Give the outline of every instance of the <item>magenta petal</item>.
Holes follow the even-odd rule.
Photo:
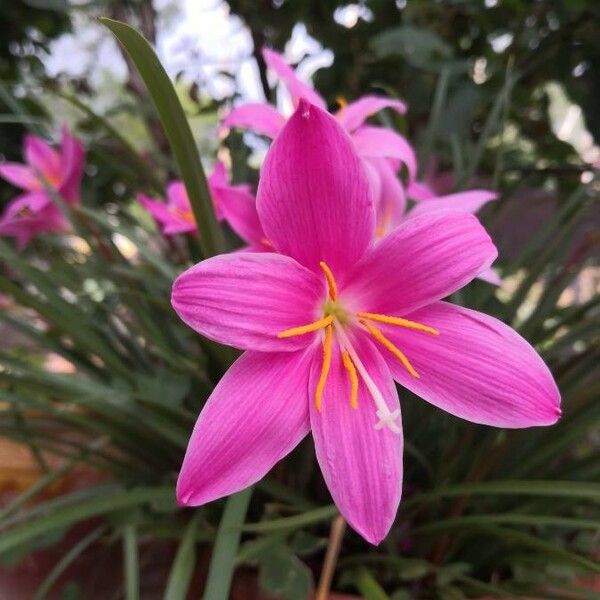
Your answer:
[[[346,278],[339,282],[342,289],[357,310],[396,316],[400,316],[447,296],[464,286],[491,264],[497,255],[496,249],[485,230],[474,216],[464,212],[443,211],[423,215],[406,220],[365,255]]]
[[[326,109],[326,104],[322,97],[313,89],[307,84],[297,77],[294,71],[280,54],[268,48],[263,48],[262,54],[267,66],[275,72],[287,88],[295,105],[303,98],[312,104],[324,109]]]
[[[254,196],[248,191],[240,186],[217,187],[213,189],[216,202],[224,219],[228,222],[232,229],[244,240],[249,243],[260,244],[264,244],[266,240],[258,215]]]
[[[310,401],[310,417],[317,458],[327,485],[335,503],[351,527],[372,544],[378,544],[384,539],[393,523],[400,500],[402,488],[402,462],[403,442],[402,435],[394,433],[387,428],[374,429],[379,420],[374,403],[362,379],[359,384],[358,409],[350,407],[350,384],[348,373],[342,363],[339,351],[335,348],[322,401],[322,408],[320,412],[316,409],[314,401]],[[399,409],[398,396],[389,370],[380,354],[367,339],[356,337],[355,349],[371,377],[381,392],[391,412]],[[321,356],[316,356],[311,372],[309,390],[315,390],[319,378],[321,367]]]
[[[314,340],[314,334],[306,334],[283,339],[276,337],[281,331],[310,323],[320,318],[319,313],[324,296],[324,281],[289,257],[272,253],[237,253],[217,256],[201,262],[180,275],[173,285],[172,304],[181,319],[198,332],[216,341],[243,349],[263,351],[289,351],[303,348]]]
[[[370,95],[362,97],[355,101],[350,103],[343,107],[337,112],[336,117],[342,126],[343,126],[349,131],[353,131],[362,125],[367,118],[386,108],[390,108],[403,115],[407,109],[406,104],[400,100]]]
[[[356,262],[371,243],[374,223],[374,210],[370,185],[364,167],[347,134],[331,115],[320,109],[302,101],[299,107],[273,143],[264,162],[257,194],[258,213],[266,235],[277,250],[292,257],[312,269],[319,270],[319,261],[325,261],[336,275]]]
[[[486,190],[469,190],[439,197],[434,197],[418,203],[411,212],[411,215],[420,214],[424,212],[447,209],[463,210],[474,214],[479,211],[482,207],[489,202],[497,199],[498,195],[492,191]]]
[[[375,172],[379,182],[379,197],[376,196],[377,217],[376,226],[376,233],[379,238],[385,235],[394,229],[401,222],[404,217],[406,202],[405,192],[401,183],[388,159],[380,158],[370,158],[365,160],[372,168]]]
[[[41,138],[27,133],[24,140],[24,152],[27,163],[32,167],[33,171],[42,175],[52,184],[57,184],[61,178],[60,158],[57,152],[49,146],[47,142]]]
[[[68,202],[72,204],[79,202],[80,198],[80,186],[84,168],[85,158],[85,150],[81,142],[69,133],[68,129],[64,127],[62,133],[61,152],[60,159],[61,181],[59,191],[61,195]]]
[[[408,318],[435,328],[440,334],[435,336],[398,327],[384,326],[385,333],[406,355],[421,378],[413,378],[392,356],[386,356],[395,379],[416,394],[438,407],[456,416],[477,423],[502,427],[515,428],[554,424],[560,416],[560,395],[549,369],[529,343],[507,325],[487,315],[443,302],[439,302],[409,314]]]
[[[478,274],[478,278],[492,285],[501,286],[503,282],[499,274],[494,269],[490,267]]]
[[[402,136],[394,131],[380,127],[370,126],[362,126],[352,134],[352,138],[361,156],[390,158],[399,160],[407,167],[410,182],[415,179],[417,172],[417,158],[414,150],[407,140]]]
[[[291,353],[269,353],[247,352],[236,361],[217,385],[200,414],[189,442],[177,484],[177,500],[182,505],[197,506],[236,492],[258,481],[302,440],[309,430],[307,384],[312,352],[302,351]]]
[[[407,196],[415,201],[428,200],[436,197],[437,195],[430,185],[425,182],[415,181],[411,181],[407,188]]]
[[[6,163],[0,164],[0,176],[7,181],[15,186],[28,191],[33,191],[43,189],[43,186],[39,179],[31,167],[17,163],[4,162]]]
[[[236,107],[232,109],[222,123],[221,128],[231,128],[235,127],[245,129],[250,129],[259,134],[264,135],[272,139],[275,138],[285,123],[285,118],[271,105],[264,103],[248,103]]]

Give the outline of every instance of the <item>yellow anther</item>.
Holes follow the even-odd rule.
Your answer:
[[[353,409],[358,409],[358,385],[359,383],[356,369],[348,352],[344,351],[342,355],[343,364],[348,372],[350,380],[351,386],[351,391],[350,404]]]
[[[337,296],[337,286],[333,274],[328,266],[325,262],[321,261],[319,264],[325,275],[327,281],[329,292],[329,296],[331,300],[335,300]]]
[[[387,338],[384,335],[379,329],[369,324],[368,322],[361,320],[360,322],[366,327],[370,334],[397,358],[398,358],[409,373],[415,378],[419,378],[419,375],[410,363],[405,355]]]
[[[360,318],[369,320],[403,327],[432,334],[433,335],[439,335],[439,331],[431,327],[412,321],[402,318],[367,312],[360,312],[356,315]]]
[[[333,315],[328,316],[311,323],[301,326],[285,330],[278,333],[277,336],[279,338],[286,338],[313,332],[326,327],[331,326],[333,319]]]
[[[346,108],[348,104],[348,103],[345,97],[341,96],[339,96],[336,98],[336,102],[340,108],[340,111]]]
[[[315,394],[315,402],[317,410],[321,411],[323,393],[330,368],[331,362],[332,347],[333,327],[330,323],[325,330],[325,337],[323,343],[323,358],[322,367]]]

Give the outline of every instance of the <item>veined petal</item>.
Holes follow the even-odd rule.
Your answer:
[[[59,154],[43,139],[34,135],[27,134],[24,139],[24,152],[27,163],[32,167],[33,171],[38,173],[47,179],[48,183],[52,185],[57,185],[60,181],[61,177],[60,160]]]
[[[65,126],[62,131],[62,135],[60,161],[60,171],[61,171],[59,192],[66,201],[73,204],[80,200],[80,186],[84,168],[85,158],[85,150],[80,140],[71,135]]]
[[[326,109],[326,104],[322,97],[311,87],[300,79],[298,77],[282,56],[282,55],[268,48],[263,48],[262,53],[264,59],[268,67],[274,71],[288,90],[292,98],[295,107],[301,99],[305,99],[312,104],[324,109]]]
[[[411,376],[392,359],[387,362],[394,377],[398,382],[429,402],[456,416],[477,423],[501,427],[516,428],[554,424],[560,416],[560,395],[549,369],[529,343],[512,329],[498,320],[479,312],[442,302],[438,302],[410,314],[408,318],[435,328],[440,334],[433,336],[399,327],[384,326],[386,335],[405,353],[420,376],[418,379]]]
[[[351,527],[372,544],[378,544],[384,539],[393,523],[400,500],[402,487],[402,462],[403,442],[402,435],[394,433],[387,428],[375,429],[379,420],[373,400],[363,381],[359,376],[358,405],[354,410],[350,404],[350,383],[347,371],[343,364],[339,348],[335,348],[322,400],[321,412],[317,410],[314,400],[310,402],[310,417],[317,458],[327,485],[335,503]],[[364,336],[355,336],[355,349],[371,377],[381,392],[391,412],[399,410],[398,396],[389,370],[380,354]],[[311,370],[309,390],[315,390],[320,375],[321,363],[320,357],[316,357]]]
[[[271,146],[264,163],[257,193],[258,213],[266,235],[276,249],[319,273],[319,261],[325,261],[336,275],[356,262],[371,243],[374,224],[374,209],[370,186],[364,167],[347,134],[330,114],[301,100],[298,108]]]
[[[347,277],[338,283],[345,296],[349,298],[357,310],[396,316],[404,316],[409,312],[443,298],[463,287],[491,264],[496,257],[497,251],[485,230],[474,216],[464,212],[443,211],[423,215],[406,220],[366,254]]]
[[[498,198],[497,193],[487,190],[469,190],[439,197],[435,197],[419,202],[413,209],[410,214],[415,215],[430,211],[449,209],[462,210],[473,214],[479,211],[485,204]]]
[[[270,353],[246,352],[232,366],[217,385],[200,414],[189,442],[177,484],[177,498],[180,505],[197,506],[236,492],[258,481],[299,443],[309,430],[307,387],[308,375],[312,354],[311,350],[289,353]]]
[[[259,219],[257,211],[255,198],[249,191],[240,186],[229,186],[227,187],[219,187],[213,189],[214,196],[217,204],[223,217],[229,224],[234,231],[245,241],[252,244],[264,244],[266,237]]]
[[[248,103],[233,108],[222,122],[221,128],[231,128],[235,127],[245,129],[251,129],[257,133],[273,139],[279,132],[285,123],[285,118],[274,107],[269,104],[263,103]]]
[[[239,348],[269,352],[297,350],[306,346],[314,340],[314,333],[280,339],[276,336],[283,331],[317,321],[325,296],[325,281],[289,257],[273,253],[236,253],[217,256],[201,262],[179,276],[173,285],[172,305],[182,320],[195,330],[213,340]]]
[[[376,198],[377,208],[377,212],[376,233],[379,238],[385,235],[394,229],[403,220],[406,204],[406,199],[403,187],[393,168],[388,159],[380,158],[370,158],[365,160],[375,171],[380,183],[380,190],[379,199]]]
[[[7,181],[15,186],[28,191],[33,191],[43,189],[43,186],[38,177],[31,167],[17,163],[7,162],[0,164],[0,176]]]
[[[400,160],[406,167],[409,175],[409,181],[413,181],[417,173],[417,158],[414,150],[408,141],[402,136],[396,132],[382,127],[368,126],[362,126],[352,134],[352,138],[360,155],[362,156],[392,158]]]
[[[372,95],[366,95],[353,102],[350,103],[340,109],[335,115],[341,125],[351,132],[361,126],[367,118],[386,108],[390,108],[400,114],[404,114],[407,108],[405,103],[397,99],[388,98]]]

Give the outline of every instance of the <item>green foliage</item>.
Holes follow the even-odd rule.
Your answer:
[[[599,189],[598,178],[580,176],[589,169],[569,146],[554,137],[539,88],[549,80],[560,81],[569,97],[582,105],[591,130],[597,133],[597,116],[589,110],[597,96],[597,69],[575,79],[570,72],[579,60],[595,61],[596,2],[537,3],[532,27],[523,24],[532,11],[529,3],[501,1],[492,11],[470,2],[410,3],[402,13],[390,2],[372,2],[373,23],[360,22],[349,34],[330,19],[339,2],[293,2],[269,8],[260,3],[231,1],[257,38],[281,47],[295,22],[303,20],[311,33],[336,52],[335,67],[318,75],[318,82],[329,99],[383,89],[408,99],[409,117],[391,122],[418,142],[422,165],[434,156],[440,169],[452,169],[458,186],[495,184],[503,197],[481,216],[501,248],[500,269],[509,282],[500,292],[477,280],[452,300],[509,321],[540,350],[559,382],[565,415],[555,427],[524,431],[501,431],[458,421],[401,390],[406,444],[404,497],[394,529],[380,548],[369,547],[350,530],[344,537],[333,588],[369,598],[465,598],[482,596],[591,598],[576,582],[600,570],[595,553],[600,522],[600,469],[597,434],[600,423],[598,372],[600,323],[597,296],[574,301],[576,287],[589,285],[598,238],[592,230]],[[227,351],[193,334],[173,313],[169,301],[172,280],[196,256],[196,247],[164,240],[135,206],[134,191],[159,193],[177,168],[184,175],[201,225],[206,254],[212,254],[210,206],[198,156],[183,109],[147,43],[131,27],[106,21],[133,57],[156,104],[178,165],[158,146],[142,157],[115,119],[153,114],[147,97],[110,115],[97,115],[84,95],[50,86],[48,92],[73,106],[98,174],[86,180],[83,206],[69,210],[74,235],[39,238],[22,254],[0,239],[0,290],[11,304],[0,310],[0,324],[12,341],[0,349],[0,436],[29,446],[42,474],[35,484],[0,510],[0,553],[6,563],[56,543],[76,524],[92,521],[94,526],[63,555],[41,585],[37,597],[45,597],[80,556],[98,544],[123,551],[110,567],[123,572],[122,594],[129,599],[144,597],[143,545],[171,541],[175,552],[165,558],[169,574],[158,594],[169,600],[186,597],[194,588],[193,576],[210,545],[213,549],[205,598],[226,598],[236,566],[253,566],[264,589],[288,599],[305,598],[320,573],[331,519],[338,515],[325,490],[309,439],[250,492],[188,512],[175,506],[174,482],[195,417],[231,359]],[[29,98],[6,109],[26,126],[53,127],[49,117],[33,122]],[[55,494],[55,485],[84,468],[98,477],[92,484]],[[493,53],[485,39],[500,28],[516,35],[508,55]],[[247,174],[246,151],[233,136],[228,140],[235,173]],[[531,225],[533,190],[547,191],[543,223]],[[73,373],[55,373],[44,363],[51,352],[72,364]],[[476,85],[470,71],[475,57],[487,58],[486,81]],[[214,121],[216,106],[189,99],[190,106]],[[526,230],[527,243],[504,243],[519,227]],[[113,181],[123,182],[124,194],[107,196]],[[77,585],[63,588],[63,597],[77,597]]]

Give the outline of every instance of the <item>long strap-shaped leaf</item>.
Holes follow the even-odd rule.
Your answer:
[[[157,110],[175,156],[180,173],[186,187],[200,235],[200,244],[205,257],[209,257],[224,251],[223,236],[214,213],[210,194],[192,133],[172,83],[151,46],[141,34],[125,23],[103,17],[99,20],[114,34],[133,60],[151,96]]]

